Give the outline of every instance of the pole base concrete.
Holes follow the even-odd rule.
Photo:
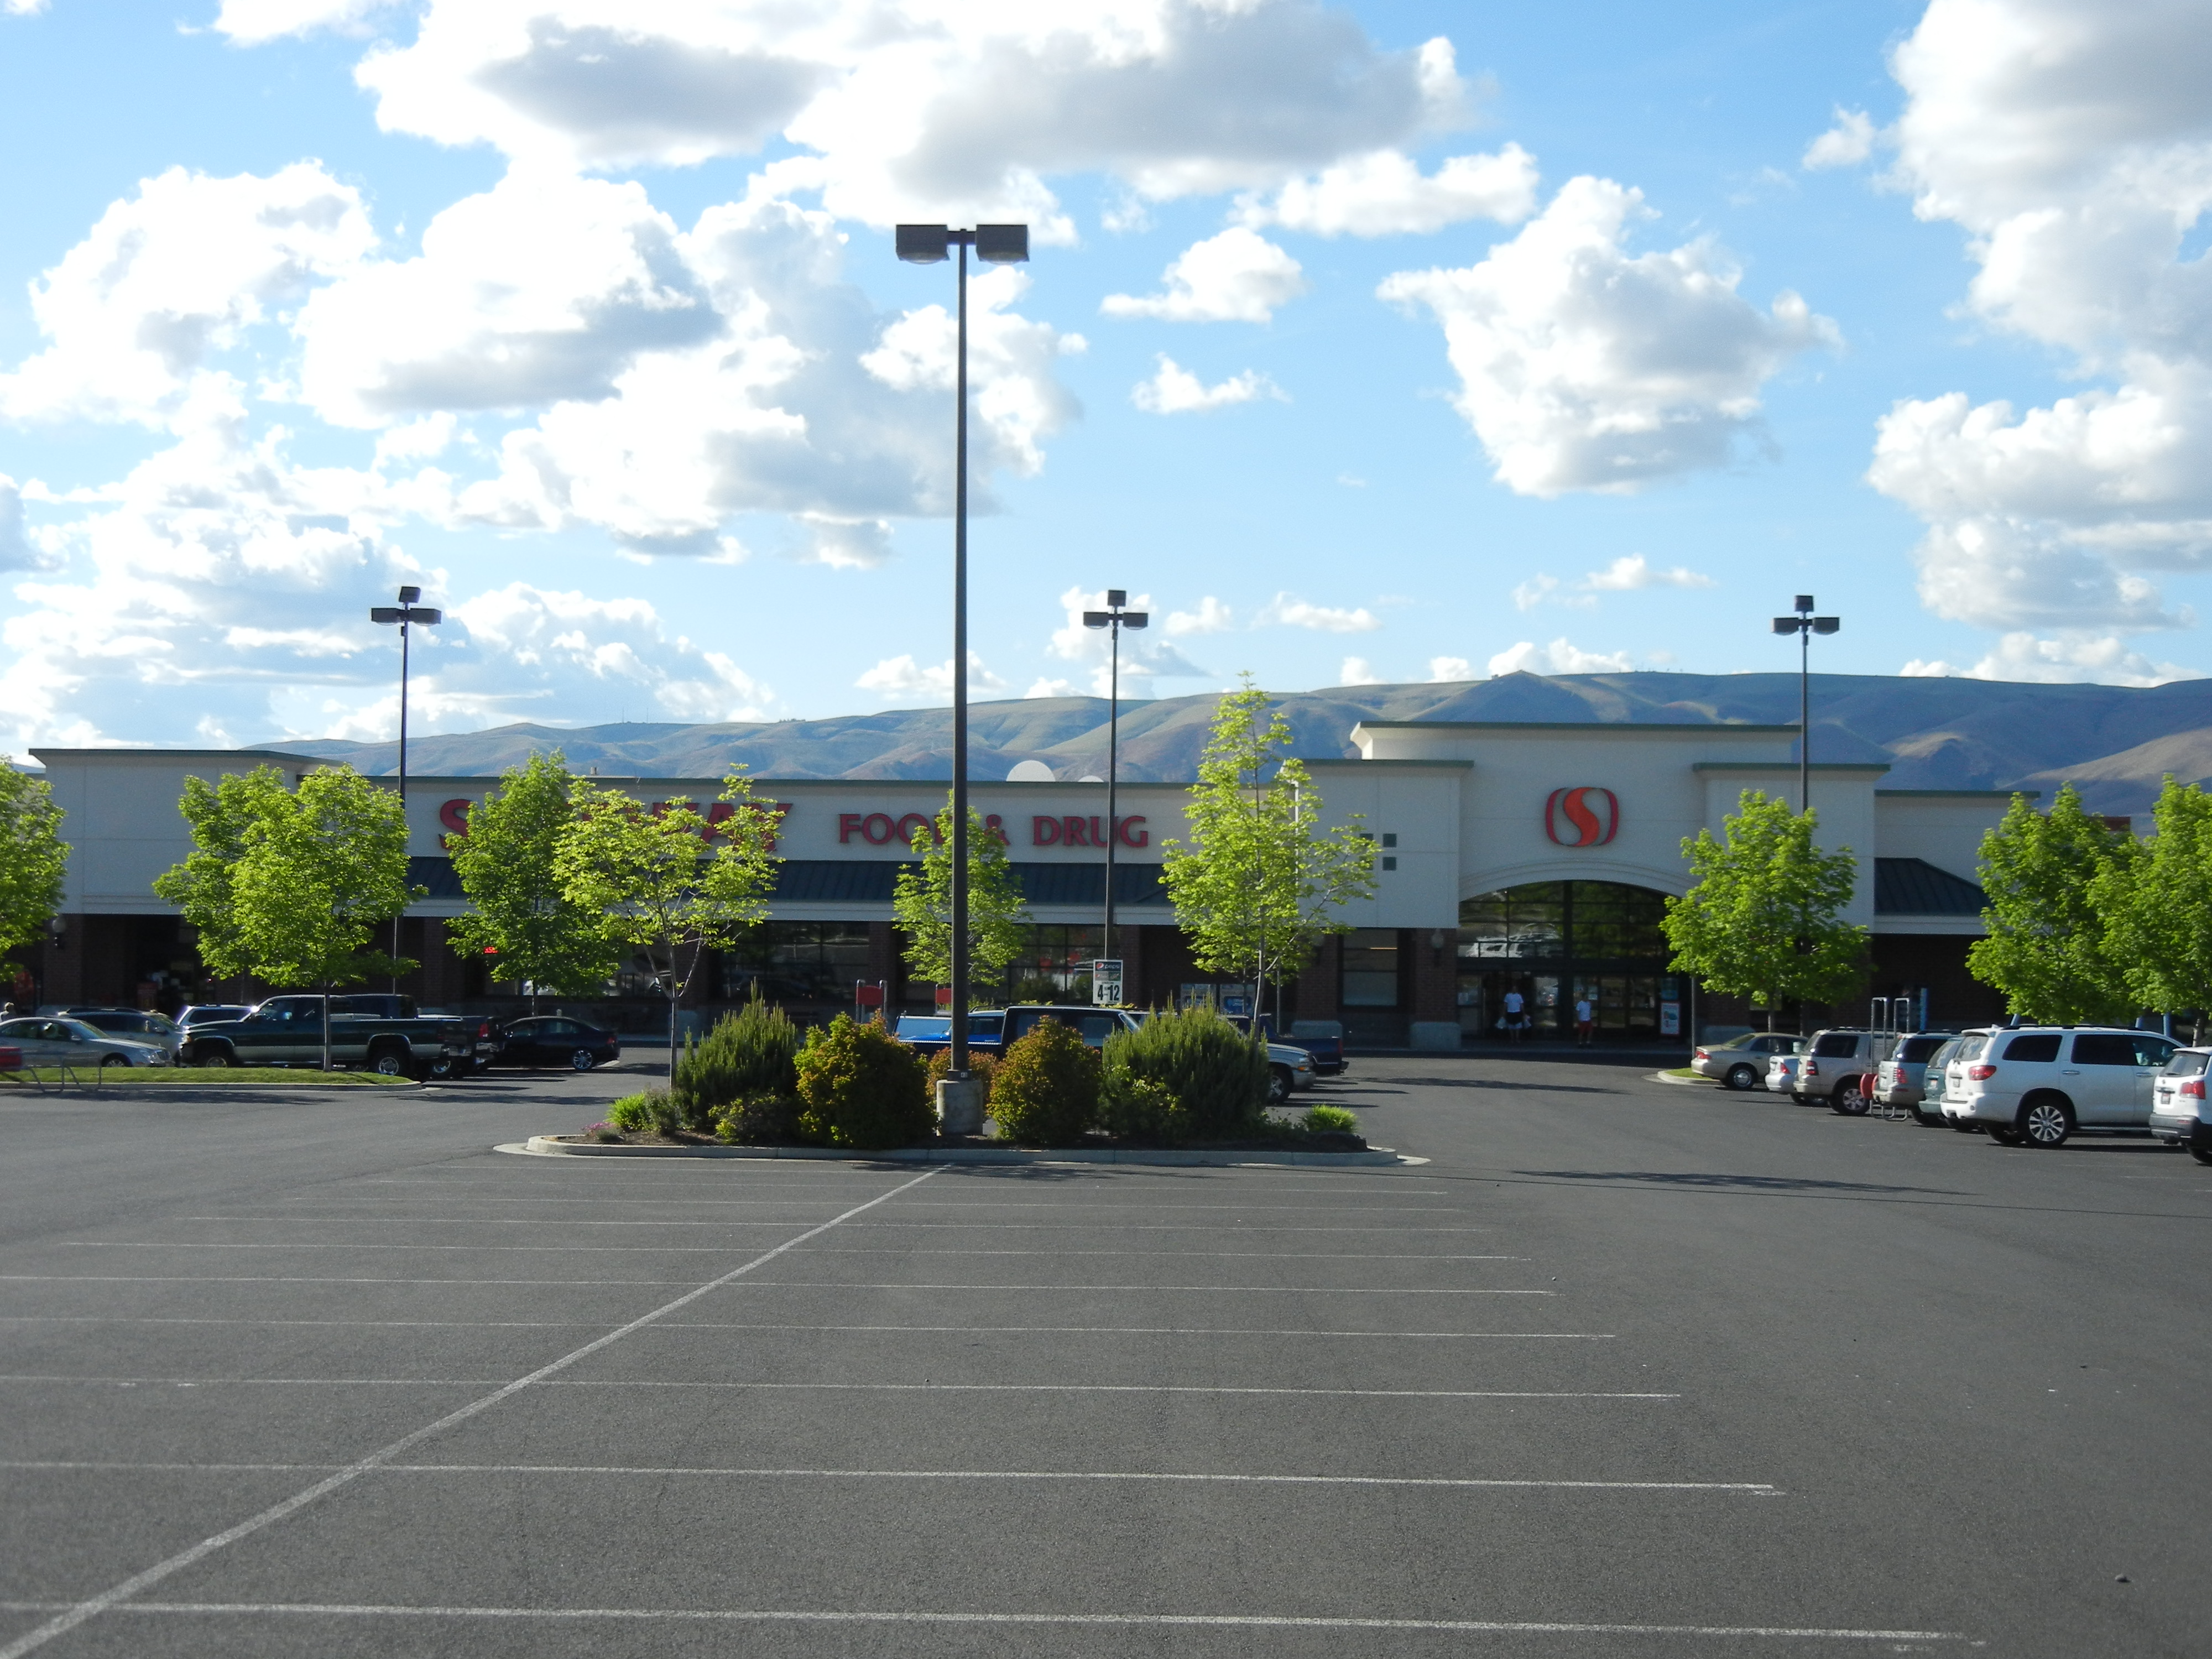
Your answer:
[[[940,1133],[948,1136],[981,1135],[984,1120],[984,1089],[981,1081],[972,1077],[949,1077],[936,1083],[936,1099]]]

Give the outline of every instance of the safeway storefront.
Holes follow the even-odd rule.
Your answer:
[[[1746,787],[1795,794],[1794,728],[1717,726],[1465,724],[1365,723],[1347,734],[1359,757],[1309,760],[1328,823],[1358,812],[1377,844],[1376,896],[1346,912],[1354,931],[1331,942],[1288,994],[1294,1017],[1342,1018],[1358,1040],[1443,1047],[1496,1036],[1509,993],[1519,993],[1545,1032],[1560,1029],[1578,998],[1593,1001],[1602,1036],[1646,1040],[1745,1015],[1668,973],[1658,916],[1686,882],[1682,840],[1720,823]],[[320,763],[278,750],[40,750],[73,848],[66,911],[35,969],[44,1002],[207,1000],[254,990],[208,981],[179,917],[151,896],[151,880],[190,849],[176,804],[187,775],[211,779],[267,763],[295,777]],[[705,1013],[761,988],[769,997],[815,1012],[851,1004],[856,983],[885,984],[893,1005],[924,1006],[930,988],[906,982],[890,902],[908,835],[944,805],[942,781],[763,780],[759,788],[782,807],[780,880],[768,923],[708,962],[686,1000]],[[1036,925],[1012,977],[1024,995],[1088,996],[1089,963],[1100,953],[1107,836],[1115,843],[1117,943],[1128,1000],[1148,1006],[1231,991],[1194,967],[1158,879],[1161,843],[1185,833],[1182,786],[1124,783],[1110,827],[1098,783],[991,782],[974,786],[975,805],[1005,841]],[[1964,946],[1979,932],[1976,848],[2006,803],[2002,793],[1884,791],[1881,765],[1815,766],[1812,787],[1824,843],[1853,848],[1861,872],[1849,918],[1873,930],[1877,994],[1927,992],[1936,1018],[1979,1018],[1994,1005],[1963,973]],[[445,847],[496,779],[414,777],[409,787],[414,881],[429,891],[402,923],[402,952],[422,960],[408,987],[427,1005],[495,1006],[509,998],[494,962],[454,957],[444,924],[466,909]],[[599,1012],[648,1030],[655,962],[642,955],[627,966]],[[688,799],[712,816],[719,780],[599,778],[644,800]]]

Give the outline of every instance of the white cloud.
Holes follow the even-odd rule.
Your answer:
[[[1474,677],[1471,662],[1466,658],[1445,655],[1431,658],[1429,667],[1429,679],[1431,683],[1449,683],[1471,680]]]
[[[1873,122],[1865,112],[1848,111],[1838,106],[1834,111],[1834,124],[1810,143],[1801,161],[1807,170],[1857,166],[1871,155],[1876,137]]]
[[[951,698],[952,692],[952,661],[949,658],[944,664],[923,666],[909,653],[881,660],[854,682],[860,689],[874,691],[886,699],[918,696],[933,702]],[[971,651],[969,657],[969,686],[971,693],[1006,690],[1006,682],[987,669],[980,655]]]
[[[9,15],[30,16],[40,15],[46,9],[48,0],[5,0],[4,5],[0,5],[0,10],[4,10]]]
[[[1163,625],[1169,635],[1177,636],[1225,631],[1233,625],[1233,613],[1231,608],[1212,595],[1202,597],[1195,611],[1170,612]]]
[[[2113,9],[2076,0],[1933,0],[1915,31],[1893,53],[1892,70],[1908,96],[1897,128],[1896,181],[1911,190],[1919,217],[1956,222],[1978,268],[1967,293],[1972,312],[1996,327],[2073,354],[2076,372],[2109,382],[2027,410],[1956,392],[1900,401],[1880,422],[1869,480],[1923,518],[1928,532],[1917,551],[1922,600],[1941,616],[2021,634],[2173,626],[2187,614],[2166,610],[2144,572],[2212,566],[2212,369],[2203,344],[2212,327],[2212,285],[2205,260],[2184,244],[2212,204],[2212,110],[2202,95],[2206,35],[2201,8],[2170,3]],[[2068,643],[2059,666],[2096,677],[2139,680],[2164,668]],[[2007,643],[1990,659],[2008,673],[2049,665],[2048,655]]]
[[[1668,571],[1651,568],[1644,555],[1620,556],[1604,571],[1589,573],[1576,585],[1585,592],[1629,592],[1659,586],[1697,589],[1717,586],[1714,579],[1680,565]]]
[[[1562,637],[1543,647],[1524,641],[1489,659],[1486,672],[1491,677],[1518,672],[1560,674],[1628,672],[1633,665],[1626,653],[1607,654],[1583,652]]]
[[[1139,409],[1163,415],[1208,410],[1267,398],[1288,401],[1286,395],[1265,374],[1248,370],[1207,387],[1200,378],[1161,353],[1154,377],[1134,386],[1131,398]]]
[[[804,513],[795,516],[809,532],[805,559],[837,568],[874,568],[887,562],[891,553],[891,533],[890,523],[879,519],[845,519],[821,514]]]
[[[1539,176],[1534,159],[1518,145],[1508,143],[1498,154],[1449,157],[1432,175],[1423,176],[1412,158],[1398,149],[1381,149],[1346,159],[1309,178],[1293,179],[1267,201],[1249,197],[1238,204],[1239,222],[1256,228],[1272,225],[1331,237],[1346,234],[1363,237],[1431,233],[1474,217],[1516,224],[1534,212]]]
[[[1336,633],[1374,631],[1381,627],[1381,621],[1364,607],[1352,609],[1319,606],[1280,592],[1255,617],[1254,627],[1276,624]]]
[[[1024,694],[1024,698],[1053,698],[1074,696],[1081,694],[1073,681],[1042,676],[1034,681]]]
[[[374,13],[386,9],[393,0],[224,0],[213,27],[237,46],[254,46],[287,36],[302,36],[325,27],[347,32],[356,28]]]
[[[1109,630],[1088,629],[1082,621],[1085,611],[1106,609],[1106,593],[1074,586],[1060,595],[1065,623],[1051,635],[1048,647],[1060,659],[1089,664],[1093,696],[1107,696],[1112,686],[1111,641]],[[1123,630],[1121,636],[1120,678],[1124,696],[1150,696],[1153,680],[1159,678],[1210,678],[1210,672],[1197,665],[1167,641],[1152,638],[1149,629],[1140,631]],[[1127,602],[1127,609],[1152,611],[1151,595],[1138,593]],[[1170,617],[1164,631],[1179,633]]]
[[[137,196],[112,203],[84,240],[31,286],[31,307],[47,346],[0,380],[0,411],[21,419],[84,418],[162,425],[176,421],[200,378],[252,326],[270,319],[273,308],[302,296],[312,279],[344,272],[369,253],[377,240],[358,193],[313,162],[299,162],[265,178],[249,173],[219,179],[175,168],[141,183]]]
[[[1557,590],[1559,585],[1557,578],[1540,573],[1516,585],[1512,591],[1512,598],[1516,609],[1526,611],[1542,602]]]
[[[1549,497],[1571,490],[1626,491],[1689,471],[1725,464],[1741,437],[1756,431],[1760,387],[1797,351],[1837,340],[1835,327],[1786,290],[1762,313],[1735,292],[1739,274],[1710,240],[1695,240],[1668,252],[1631,256],[1622,247],[1630,218],[1645,216],[1640,193],[1607,179],[1572,179],[1537,219],[1474,267],[1398,272],[1380,285],[1381,298],[1428,307],[1443,327],[1449,358],[1462,383],[1456,402],[1494,463],[1496,477],[1517,493]]]
[[[2054,638],[2040,638],[2030,630],[2005,633],[1990,653],[1972,666],[1960,669],[1941,660],[1912,660],[1899,671],[1907,677],[1960,677],[1990,680],[2051,684],[2095,683],[2146,687],[2203,677],[2203,672],[2169,663],[2155,662],[2117,637],[2071,629]]]
[[[13,478],[0,473],[0,572],[16,570],[45,570],[59,564],[59,557],[47,544],[48,539],[27,528],[21,504],[23,493]]]
[[[1246,228],[1234,227],[1187,248],[1164,271],[1165,292],[1148,296],[1109,295],[1100,307],[1106,315],[1120,318],[1147,317],[1177,322],[1238,321],[1261,323],[1271,321],[1273,309],[1297,297],[1306,288],[1298,262],[1285,252]]]
[[[1348,656],[1343,659],[1337,683],[1347,686],[1376,684],[1384,683],[1364,658]]]

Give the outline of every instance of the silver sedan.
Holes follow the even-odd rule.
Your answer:
[[[162,1043],[111,1035],[75,1018],[46,1017],[24,1017],[0,1023],[0,1047],[19,1048],[27,1067],[64,1066],[86,1070],[118,1066],[161,1066],[173,1063]]]

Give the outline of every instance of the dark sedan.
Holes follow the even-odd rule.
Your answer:
[[[516,1019],[501,1029],[500,1049],[494,1064],[528,1066],[562,1066],[581,1072],[620,1058],[619,1036],[565,1016],[545,1016]]]

